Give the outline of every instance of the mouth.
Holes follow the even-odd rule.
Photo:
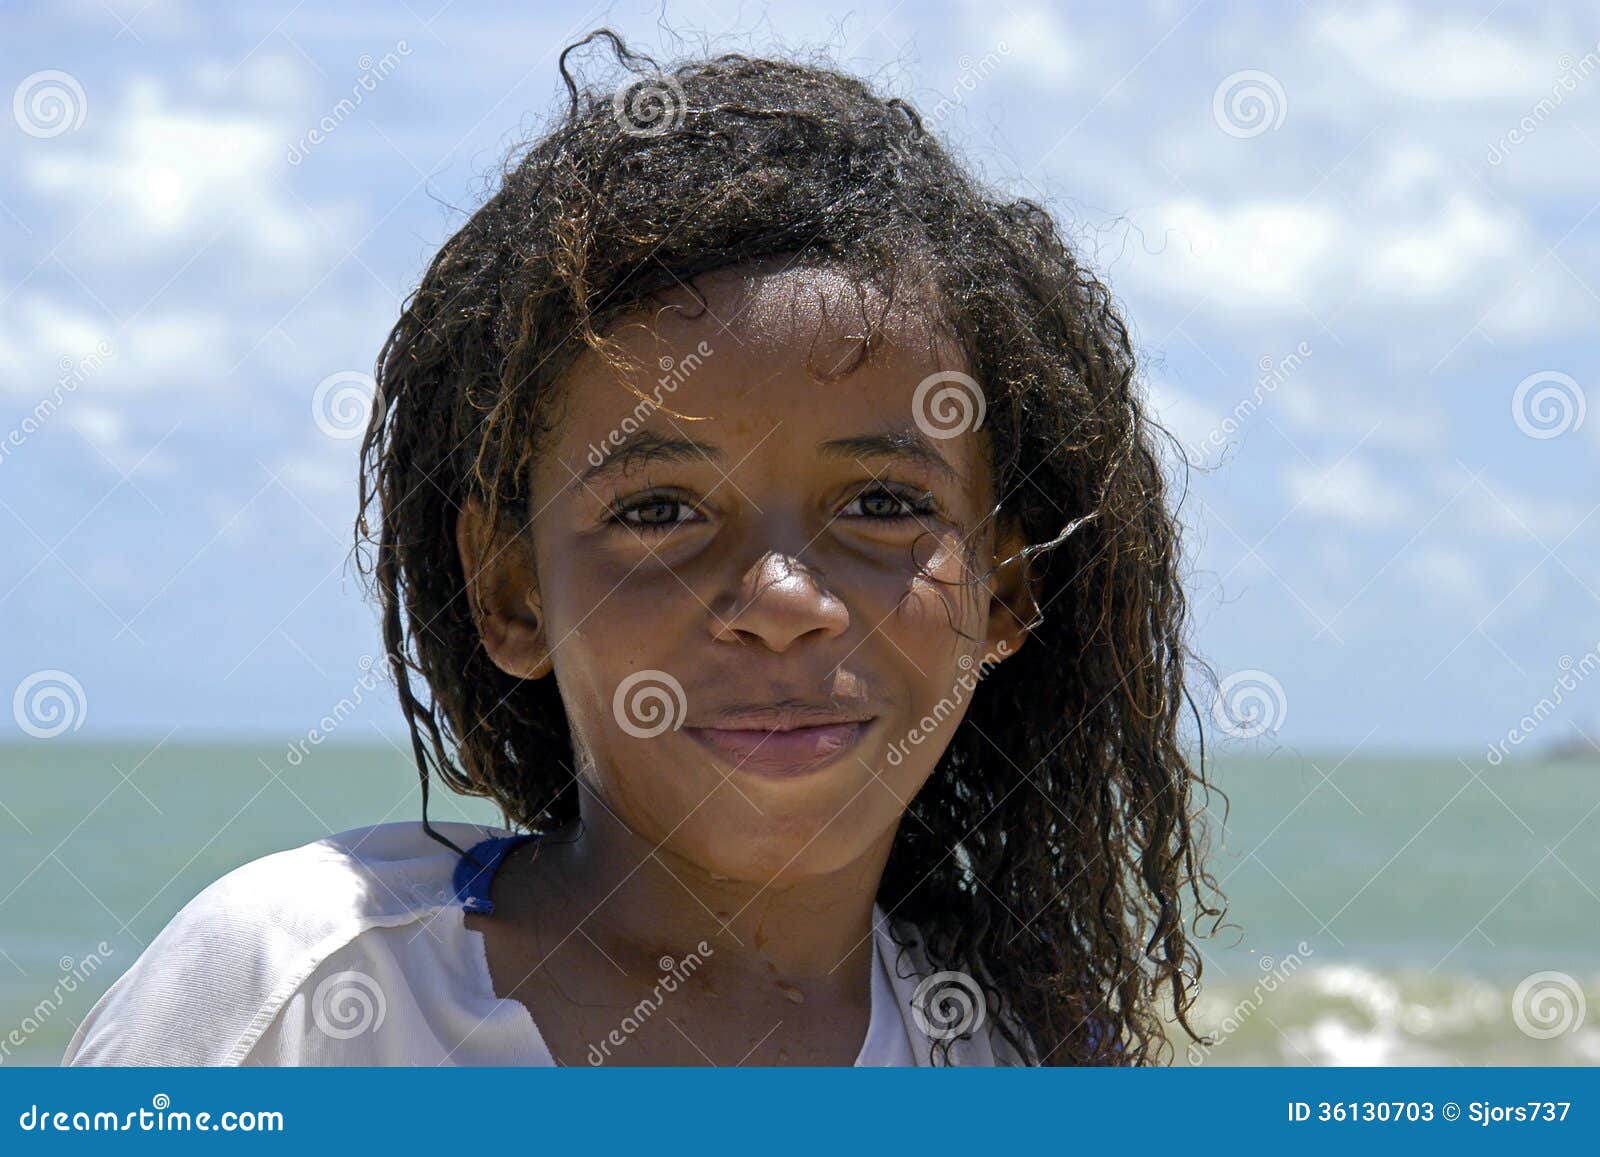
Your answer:
[[[738,726],[708,727],[684,727],[685,732],[735,770],[769,778],[789,778],[816,771],[844,756],[858,745],[864,732],[875,721],[873,717],[797,726],[767,726],[744,723]]]

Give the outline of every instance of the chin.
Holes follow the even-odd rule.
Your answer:
[[[852,823],[851,808],[840,814],[837,805],[819,817],[810,813],[781,818],[767,801],[758,801],[767,814],[759,816],[749,804],[734,795],[737,808],[723,808],[696,829],[686,840],[675,840],[681,854],[712,873],[729,879],[759,884],[779,884],[838,873],[862,856],[873,842],[873,833],[862,832],[858,818]]]

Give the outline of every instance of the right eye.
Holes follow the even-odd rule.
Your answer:
[[[636,532],[663,532],[683,522],[695,521],[693,507],[684,500],[671,495],[658,493],[616,504],[612,507],[609,522],[627,527]]]

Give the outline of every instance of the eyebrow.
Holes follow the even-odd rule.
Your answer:
[[[935,445],[933,440],[916,427],[908,427],[882,433],[832,440],[819,445],[820,457],[832,459],[896,459],[910,461],[927,467],[951,482],[959,482],[961,477]]]
[[[913,426],[879,433],[829,440],[818,445],[818,456],[830,460],[897,459],[925,466],[949,481],[960,482],[960,476],[926,434]],[[625,471],[637,463],[710,461],[718,466],[726,460],[723,452],[715,445],[684,438],[667,437],[653,432],[640,432],[608,455],[604,461],[587,469],[579,478],[586,484],[601,476]]]

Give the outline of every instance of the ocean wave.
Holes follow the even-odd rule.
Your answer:
[[[1177,1065],[1600,1065],[1600,972],[1577,977],[1558,972],[1539,973],[1505,982],[1480,976],[1399,970],[1388,972],[1355,963],[1327,963],[1305,967],[1266,990],[1256,978],[1207,977],[1189,1020],[1214,1043],[1186,1045],[1178,1028]]]

